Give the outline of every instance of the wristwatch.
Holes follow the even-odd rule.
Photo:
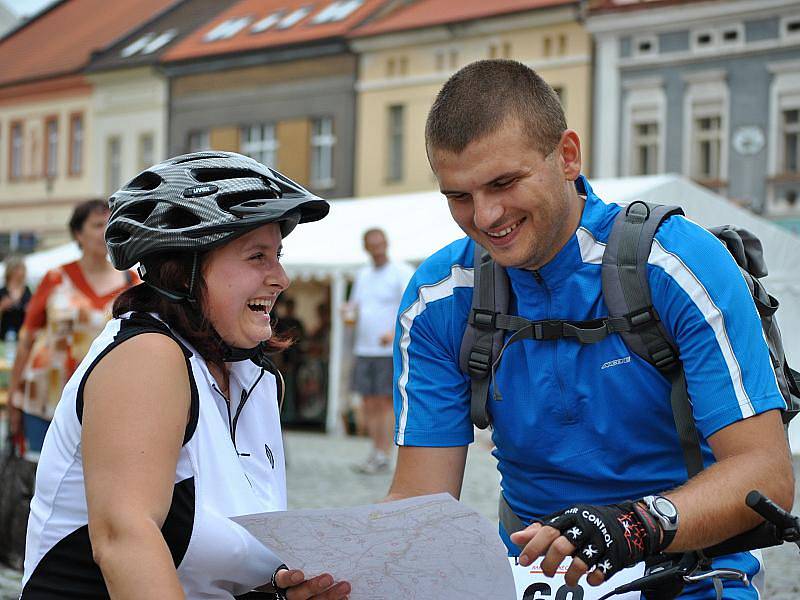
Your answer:
[[[663,531],[663,539],[660,545],[661,550],[667,548],[675,537],[679,523],[679,515],[676,507],[672,501],[663,496],[650,495],[641,499],[647,508],[649,513],[659,522]]]

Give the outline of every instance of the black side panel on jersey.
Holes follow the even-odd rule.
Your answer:
[[[190,382],[190,414],[183,441],[184,446],[191,439],[196,428],[199,415],[199,397],[197,387],[192,372],[189,360],[193,353],[186,347],[164,323],[146,313],[135,313],[122,321],[119,332],[115,336],[112,343],[107,346],[94,360],[84,373],[77,392],[76,403],[77,418],[81,424],[84,405],[84,390],[87,379],[98,363],[112,350],[124,342],[138,335],[145,333],[158,333],[169,337],[178,344],[184,354]]]
[[[110,597],[99,566],[94,562],[87,524],[61,540],[47,552],[39,562],[23,590],[20,600],[55,600],[64,599],[87,600],[105,600]],[[170,509],[161,530],[170,550],[176,568],[181,564],[191,538],[195,508],[195,495],[194,478],[188,478],[175,485]]]

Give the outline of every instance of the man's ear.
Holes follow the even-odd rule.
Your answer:
[[[571,129],[566,129],[562,134],[557,148],[564,176],[568,181],[575,181],[581,173],[582,162],[581,153],[581,144],[577,132]]]

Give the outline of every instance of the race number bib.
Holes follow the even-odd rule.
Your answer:
[[[572,559],[568,556],[559,567],[554,577],[548,577],[543,574],[540,567],[541,558],[528,567],[523,567],[517,563],[518,557],[509,557],[514,577],[517,594],[517,600],[596,600],[606,593],[643,575],[644,569],[643,563],[616,573],[610,581],[596,587],[588,585],[583,577],[577,586],[568,586],[565,582],[565,575]],[[641,596],[640,592],[630,592],[612,597],[621,600],[640,600]]]

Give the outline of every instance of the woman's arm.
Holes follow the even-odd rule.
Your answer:
[[[111,597],[115,599],[139,598],[180,599],[184,596],[170,552],[160,530],[170,507],[177,463],[190,411],[190,388],[185,359],[181,350],[174,341],[162,334],[140,334],[115,348],[94,368],[85,384],[82,437],[82,450],[89,519],[89,532],[95,560],[100,567]]]
[[[17,345],[15,359],[11,370],[9,382],[9,402],[8,406],[9,414],[9,426],[11,435],[16,435],[21,432],[22,407],[15,404],[14,399],[16,393],[21,391],[22,374],[30,356],[33,346],[35,338],[35,334],[30,332],[27,327],[23,327],[20,332],[20,336]]]

